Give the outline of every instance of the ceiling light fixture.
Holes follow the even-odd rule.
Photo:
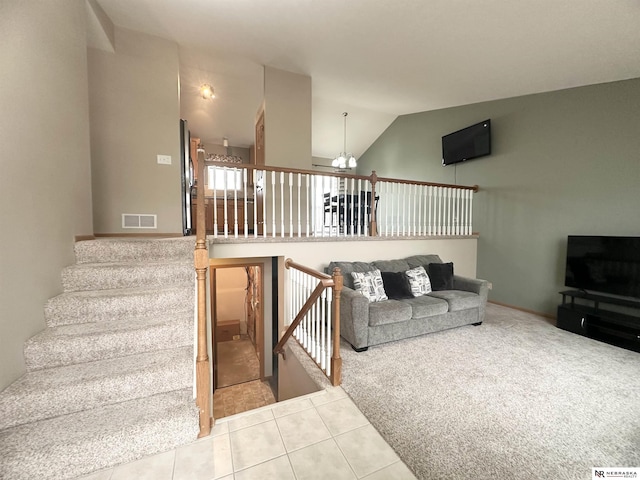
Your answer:
[[[332,167],[341,169],[350,168],[354,168],[357,166],[357,162],[355,156],[350,153],[347,153],[346,144],[346,125],[348,113],[343,111],[344,123],[343,151],[338,154],[338,156],[333,159],[332,163]]]
[[[212,86],[208,84],[202,84],[200,88],[200,93],[203,99],[214,99],[215,95],[214,90]]]

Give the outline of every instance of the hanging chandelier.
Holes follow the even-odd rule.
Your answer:
[[[350,168],[354,168],[358,165],[355,157],[352,153],[347,153],[346,144],[346,125],[348,113],[343,111],[344,123],[343,150],[333,159],[332,163],[332,167],[342,169]]]

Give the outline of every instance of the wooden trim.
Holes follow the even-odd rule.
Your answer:
[[[196,244],[194,254],[194,263],[197,279],[197,295],[196,300],[197,304],[196,381],[196,401],[199,411],[199,438],[210,435],[211,430],[210,420],[212,416],[211,405],[211,374],[210,363],[208,354],[206,313],[207,309],[206,300],[206,276],[209,263],[209,257],[206,240],[205,225],[204,189],[198,189],[196,198],[197,208]],[[204,174],[204,152],[198,152],[198,166],[200,179]],[[211,337],[215,342],[215,331]]]
[[[176,238],[184,236],[180,233],[148,233],[143,232],[139,233],[95,233],[93,237],[129,237],[133,238],[137,237],[148,238]]]
[[[289,258],[285,262],[285,266],[287,269],[294,268],[316,278],[320,280],[330,280],[331,282],[325,286],[332,286],[333,284],[332,280],[332,276],[315,270],[295,262]]]
[[[97,236],[93,235],[76,235],[74,241],[77,242],[91,240],[95,240]]]
[[[221,167],[225,166],[231,168],[245,168],[249,170],[254,170],[283,173],[303,174],[329,176],[348,179],[363,180],[371,182],[387,182],[427,186],[443,187],[456,189],[469,190],[476,192],[480,191],[478,185],[470,186],[418,181],[412,180],[399,179],[384,177],[377,177],[374,170],[371,175],[354,175],[342,173],[324,172],[319,172],[315,170],[297,169],[278,167],[263,165],[253,165],[244,163],[240,164],[229,164],[218,163],[214,164]]]
[[[501,302],[493,300],[488,300],[488,303],[490,303],[501,306],[532,314],[553,320],[556,320],[556,316],[551,314],[543,313],[529,309],[524,308]]]
[[[333,300],[332,304],[333,310],[332,315],[333,331],[333,352],[331,360],[331,381],[333,386],[339,386],[341,383],[341,378],[342,360],[340,354],[340,303],[341,293],[343,286],[343,277],[340,268],[334,267],[332,278],[334,283],[333,292]]]

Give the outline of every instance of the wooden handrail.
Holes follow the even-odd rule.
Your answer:
[[[479,185],[470,186],[439,183],[383,177],[377,177],[375,170],[369,175],[358,175],[335,172],[320,172],[315,170],[297,169],[278,167],[263,165],[239,164],[233,164],[213,162],[206,162],[207,166],[225,167],[232,168],[245,168],[248,170],[256,170],[283,173],[287,173],[316,175],[368,181],[372,183],[376,182],[387,182],[425,186],[445,187],[449,188],[458,189],[471,190],[475,192],[479,191]]]
[[[285,266],[287,269],[294,268],[316,278],[320,280],[325,280],[332,281],[332,276],[315,270],[295,262],[289,258],[285,262]],[[327,286],[332,286],[332,282],[331,284],[327,284]]]
[[[198,187],[196,199],[197,212],[196,227],[196,244],[194,254],[194,262],[197,280],[197,346],[196,369],[196,401],[199,411],[199,438],[210,435],[212,420],[210,402],[211,388],[210,371],[207,342],[206,313],[206,275],[209,264],[209,256],[207,252],[204,195],[204,189]],[[198,179],[204,179],[204,152],[198,151]]]

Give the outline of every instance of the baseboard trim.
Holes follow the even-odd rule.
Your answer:
[[[93,235],[76,235],[74,238],[76,242],[90,240],[95,240],[96,237]]]
[[[184,236],[180,233],[148,233],[143,232],[139,233],[96,233],[94,234],[96,238],[114,237],[151,238],[178,238]]]
[[[556,320],[556,316],[551,314],[543,313],[529,309],[524,308],[505,303],[492,300],[488,300],[488,302],[493,304],[510,308],[524,312],[536,315],[553,320]]]

